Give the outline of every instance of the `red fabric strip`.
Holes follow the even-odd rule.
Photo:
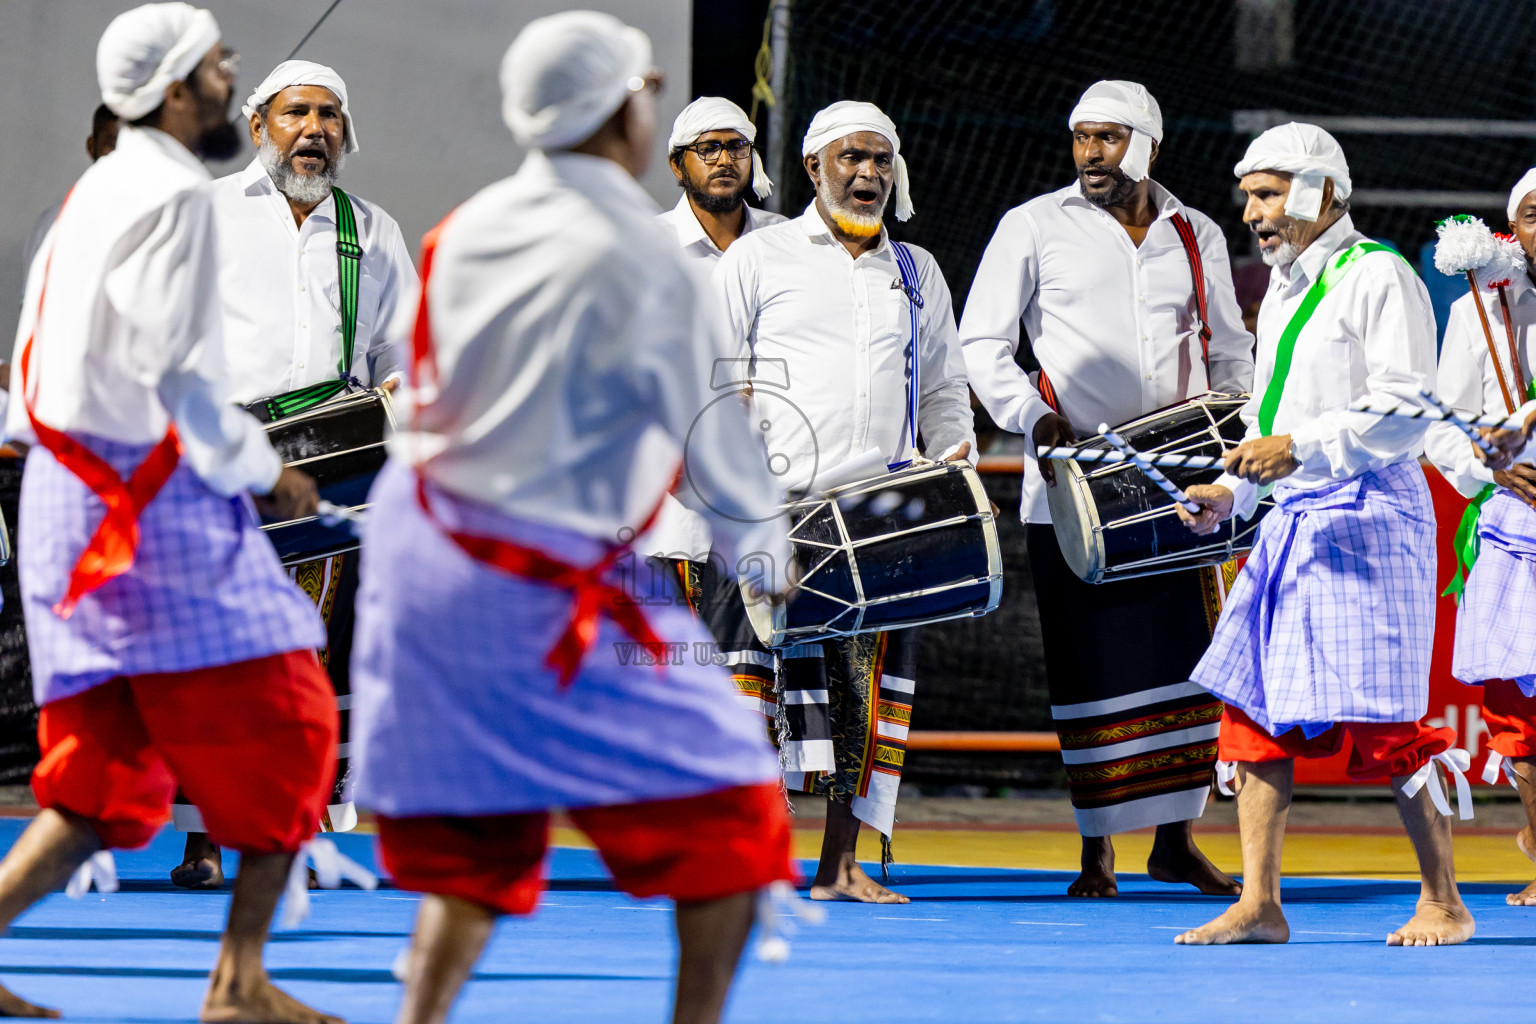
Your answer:
[[[1192,225],[1182,214],[1175,213],[1171,219],[1185,249],[1190,265],[1197,312],[1201,322],[1200,338],[1202,343],[1203,358],[1209,377],[1209,344],[1212,336],[1208,320],[1203,261]]]

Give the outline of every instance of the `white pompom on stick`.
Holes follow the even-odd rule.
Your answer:
[[[1516,277],[1525,273],[1527,259],[1519,240],[1510,235],[1494,234],[1495,255],[1486,265],[1475,271],[1480,285],[1490,290],[1509,285]]]
[[[1437,225],[1438,240],[1435,247],[1434,263],[1438,271],[1446,275],[1455,276],[1482,270],[1498,257],[1498,245],[1491,230],[1480,218],[1462,214],[1446,218]]]

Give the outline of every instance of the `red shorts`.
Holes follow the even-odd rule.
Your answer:
[[[334,690],[312,651],[304,650],[199,670],[120,677],[69,698],[44,705],[38,721],[42,756],[31,781],[39,805],[85,817],[108,848],[138,848],[148,843],[167,820],[177,785],[201,811],[211,840],[246,854],[291,853],[314,834],[334,783],[338,722]]]
[[[1253,763],[1299,758],[1311,759],[1329,757],[1339,752],[1347,735],[1353,742],[1346,769],[1349,777],[1357,781],[1372,781],[1412,775],[1435,755],[1449,749],[1455,742],[1455,731],[1448,728],[1432,729],[1421,721],[1396,723],[1352,722],[1337,723],[1324,733],[1308,741],[1300,728],[1294,728],[1277,737],[1269,734],[1243,712],[1229,704],[1222,719],[1218,744],[1218,758],[1222,760]]]
[[[1516,683],[1508,680],[1488,680],[1483,683],[1484,693],[1482,716],[1489,729],[1489,748],[1506,757],[1536,757],[1536,698],[1527,697]]]
[[[797,878],[790,856],[790,826],[778,782],[725,789],[689,798],[571,810],[570,819],[593,841],[620,889],[638,897],[665,896],[681,902],[708,901],[755,890],[777,880]],[[378,830],[383,863],[401,889],[454,897],[507,914],[531,914],[543,889],[542,865],[548,838],[549,815],[543,812],[479,817],[378,817]]]

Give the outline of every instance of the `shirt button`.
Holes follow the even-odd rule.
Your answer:
[[[1144,296],[1142,296],[1138,295],[1138,302],[1141,303],[1145,303],[1145,299]]]
[[[1150,381],[1153,380],[1152,375],[1148,374],[1144,376],[1146,380]]]
[[[1146,334],[1142,334],[1144,335],[1141,335],[1141,340],[1146,341],[1148,340],[1148,336]]]

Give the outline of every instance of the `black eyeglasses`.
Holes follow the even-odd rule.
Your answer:
[[[713,163],[723,149],[731,161],[744,159],[752,151],[752,143],[745,139],[735,139],[727,142],[712,140],[703,141],[682,148],[693,151],[703,162]]]

